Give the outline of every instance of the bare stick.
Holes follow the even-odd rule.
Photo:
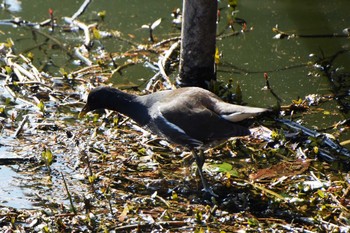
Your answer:
[[[77,213],[75,208],[74,205],[70,192],[69,192],[67,184],[64,176],[62,172],[59,173],[61,173],[64,185],[65,188],[69,199],[72,210],[76,216]]]
[[[80,52],[78,48],[75,48],[74,53],[74,55],[78,58],[88,66],[92,65],[92,62],[87,58],[83,56]]]
[[[165,71],[164,66],[162,64],[162,60],[161,58],[158,62],[158,65],[160,73],[161,74],[163,78],[171,89],[175,89],[174,85],[171,83],[170,79],[167,75]]]
[[[91,0],[85,0],[85,1],[80,7],[74,14],[71,18],[73,20],[74,20],[82,14],[86,9],[91,2]]]
[[[153,84],[156,82],[161,75],[160,72],[157,72],[148,82],[145,88],[145,90],[149,91],[150,93]]]
[[[17,138],[20,133],[21,132],[24,125],[27,121],[28,119],[28,115],[25,115],[23,119],[20,123],[19,126],[13,136],[15,138]]]
[[[180,44],[179,42],[175,42],[165,53],[163,58],[161,58],[158,62],[159,71],[162,76],[166,82],[167,82],[171,89],[175,89],[175,86],[171,83],[170,79],[166,73],[165,70],[165,65],[167,61],[168,60],[175,49],[178,48],[179,44]]]

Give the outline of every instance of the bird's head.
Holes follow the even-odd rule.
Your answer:
[[[111,98],[113,89],[109,87],[99,87],[92,89],[88,96],[87,101],[85,105],[79,114],[79,118],[83,117],[84,116],[89,112],[98,109],[103,109],[108,108]]]

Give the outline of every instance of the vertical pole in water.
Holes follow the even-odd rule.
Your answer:
[[[180,86],[199,86],[208,89],[210,84],[211,80],[216,80],[216,75],[214,62],[216,39],[217,1],[218,0],[183,0],[183,13],[181,39],[180,68],[179,76],[176,83]]]

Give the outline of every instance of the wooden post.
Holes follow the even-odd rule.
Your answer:
[[[183,16],[181,38],[180,69],[179,76],[176,83],[180,86],[199,86],[208,89],[211,80],[216,80],[216,75],[214,61],[216,38],[217,0],[183,0]]]

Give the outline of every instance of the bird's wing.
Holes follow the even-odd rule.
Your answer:
[[[226,120],[215,112],[208,108],[203,104],[199,104],[194,101],[190,102],[181,102],[180,105],[178,99],[175,103],[171,101],[166,104],[158,105],[158,119],[162,119],[168,125],[174,126],[171,129],[175,129],[190,138],[203,143],[209,143],[213,141],[226,139],[233,136],[237,136],[250,135],[250,130],[244,127]],[[169,130],[169,128],[164,128],[164,130]]]
[[[232,122],[237,122],[242,121],[248,118],[250,118],[258,115],[264,112],[269,111],[269,109],[253,107],[237,105],[227,103],[222,101],[218,101],[215,105],[215,106],[213,110],[219,115],[225,119]]]
[[[163,114],[160,109],[156,109],[158,110],[154,110],[152,117],[153,120],[148,124],[145,126],[148,128],[153,132],[161,136],[174,143],[191,148],[196,148],[201,147],[203,146],[203,142],[194,138],[187,134],[181,126],[176,124],[178,123],[171,120],[170,120],[165,116]],[[169,113],[165,115],[172,115],[170,111],[165,111]]]

